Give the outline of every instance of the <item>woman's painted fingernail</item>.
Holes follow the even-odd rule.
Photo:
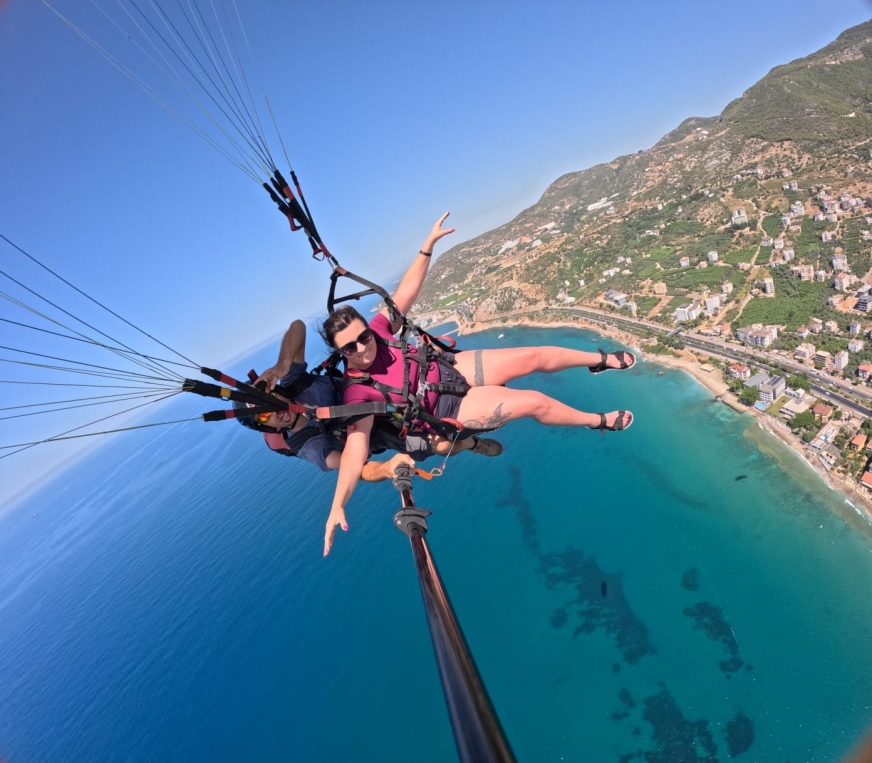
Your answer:
[[[349,530],[348,529],[348,526],[346,525],[342,525],[342,529],[345,531]]]

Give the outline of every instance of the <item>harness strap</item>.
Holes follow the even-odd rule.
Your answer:
[[[358,372],[352,375],[350,372],[343,384],[343,389],[354,384],[365,384],[373,388],[382,393],[385,398],[386,402],[393,403],[388,394],[404,395],[405,388],[394,387],[373,379],[370,374],[363,372]],[[356,371],[358,369],[350,369]]]
[[[314,418],[322,421],[340,419],[345,419],[350,417],[361,418],[368,415],[394,415],[398,409],[397,405],[392,403],[372,402],[362,402],[364,403],[349,404],[314,408]]]

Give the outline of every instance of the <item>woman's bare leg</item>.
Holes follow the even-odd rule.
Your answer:
[[[517,390],[496,386],[473,387],[462,400],[458,413],[458,419],[469,429],[486,429],[496,427],[513,420],[521,418],[534,418],[537,422],[549,426],[568,426],[598,428],[601,423],[600,415],[577,410],[543,394],[532,390]],[[606,413],[606,426],[614,426],[618,419],[619,412]],[[624,412],[624,427],[628,427],[632,420],[632,413]]]
[[[456,368],[466,379],[469,384],[475,387],[503,385],[510,381],[536,372],[553,373],[575,367],[590,367],[599,365],[602,361],[601,353],[580,351],[556,346],[463,351],[456,354]],[[608,354],[607,365],[613,368],[620,368],[620,361],[612,354]]]

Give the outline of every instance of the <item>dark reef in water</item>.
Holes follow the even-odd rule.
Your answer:
[[[728,677],[742,668],[744,664],[737,641],[732,630],[721,609],[708,602],[699,602],[693,606],[683,609],[683,613],[694,620],[694,630],[702,631],[711,640],[721,644],[723,648],[728,655],[728,659],[719,662],[720,669]]]
[[[685,571],[682,576],[681,583],[681,587],[689,591],[697,591],[699,587],[699,575],[698,570],[692,568]]]
[[[498,504],[514,511],[522,530],[524,542],[532,553],[548,588],[570,594],[569,598],[552,612],[549,624],[556,629],[571,627],[574,637],[601,631],[609,635],[622,654],[623,662],[612,663],[612,674],[619,674],[626,665],[635,666],[644,656],[656,653],[645,624],[635,615],[624,594],[622,575],[601,569],[593,556],[574,546],[567,546],[562,552],[545,552],[539,540],[537,522],[530,503],[523,498],[522,470],[512,467],[507,491]],[[626,724],[629,736],[641,748],[619,755],[619,763],[718,763],[718,749],[707,719],[692,720],[684,716],[680,706],[663,681],[657,681],[656,693],[639,701],[624,687],[618,694],[619,705],[610,712],[613,721]],[[694,628],[723,647],[727,657],[718,664],[727,679],[745,665],[737,641],[721,609],[708,602],[699,602],[681,611],[694,621]],[[754,723],[740,710],[725,726],[723,746],[732,758],[749,750],[754,742]],[[687,591],[696,592],[700,588],[699,571],[691,567],[682,573],[680,585]],[[685,503],[701,508],[706,505],[681,496]],[[650,742],[643,730],[645,724],[650,727]]]
[[[634,759],[648,763],[718,763],[717,748],[707,720],[690,720],[683,715],[677,701],[661,682],[662,690],[642,700],[642,719],[651,726],[652,747],[621,755],[619,760],[628,763]],[[625,710],[611,715],[619,721],[628,716],[637,705],[625,688],[619,695],[624,705]],[[631,736],[641,737],[641,730],[635,726]]]
[[[735,717],[726,724],[725,736],[728,750],[731,757],[736,757],[748,751],[753,745],[755,738],[755,728],[752,720],[740,710]]]
[[[510,470],[509,488],[499,502],[500,506],[514,509],[521,526],[525,542],[537,558],[540,570],[549,588],[556,589],[569,588],[574,590],[574,596],[552,614],[551,623],[554,628],[569,626],[572,619],[574,637],[602,630],[614,639],[616,646],[621,650],[625,663],[635,664],[646,655],[654,654],[656,650],[650,642],[647,627],[633,612],[624,594],[621,574],[610,574],[598,566],[594,557],[587,555],[580,549],[570,546],[560,553],[543,553],[538,537],[537,524],[530,505],[523,497],[523,485],[520,468],[514,467]]]
[[[597,565],[594,557],[585,555],[580,549],[569,547],[561,553],[544,554],[540,556],[540,564],[549,588],[571,587],[576,595],[564,606],[575,615],[574,637],[602,630],[613,638],[617,647],[621,650],[625,663],[635,664],[646,655],[654,654],[656,650],[650,642],[647,627],[633,612],[624,594],[620,574],[610,575]],[[606,599],[602,597],[600,581],[605,577],[609,584],[609,595]]]
[[[554,629],[558,629],[566,626],[569,618],[568,613],[565,607],[560,607],[553,611],[551,618],[551,624]]]
[[[676,484],[669,473],[644,456],[637,454],[633,463],[634,470],[643,472],[662,493],[669,496],[674,503],[681,504],[695,509],[706,510],[713,508],[709,503],[692,494],[680,489]]]
[[[623,706],[623,710],[613,711],[611,714],[612,719],[616,721],[622,720],[628,717],[630,713],[637,706],[628,689],[624,688],[619,693],[619,698]]]
[[[536,521],[533,515],[530,503],[522,497],[523,485],[521,470],[517,467],[510,467],[509,487],[505,495],[497,501],[497,505],[503,507],[514,509],[517,518],[520,524],[524,541],[534,554],[540,556],[541,550],[537,535],[538,531]]]
[[[652,735],[657,748],[653,751],[646,752],[644,758],[647,763],[717,763],[717,749],[712,735],[708,728],[708,722],[704,720],[690,721],[683,715],[676,700],[667,690],[645,699],[643,717],[652,727]]]

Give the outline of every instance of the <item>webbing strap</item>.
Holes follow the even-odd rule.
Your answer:
[[[345,269],[336,264],[331,274],[327,305],[329,313],[334,313],[337,304],[359,299],[364,296],[377,295],[381,297],[390,312],[392,321],[396,320],[396,316],[401,316],[405,323],[405,318],[396,306],[389,294],[384,288]],[[340,278],[347,278],[365,287],[365,290],[339,297],[336,296],[336,289]]]
[[[352,417],[358,418],[369,415],[390,415],[398,412],[398,406],[392,403],[374,402],[362,402],[364,403],[348,404],[315,408],[313,418],[324,421]]]

